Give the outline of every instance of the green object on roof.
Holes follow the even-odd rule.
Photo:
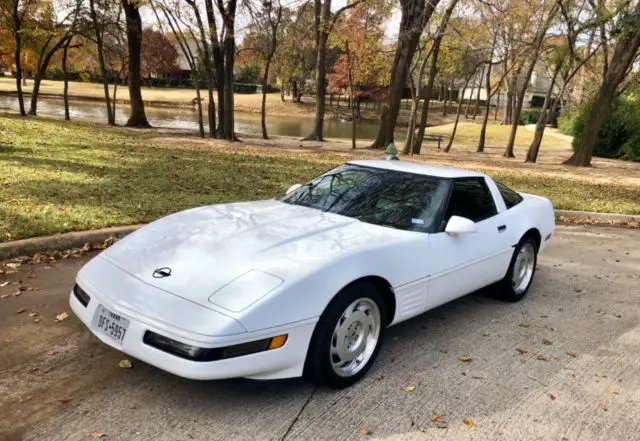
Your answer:
[[[385,154],[390,155],[394,155],[394,156],[398,154],[398,151],[396,147],[393,142],[389,144],[385,151]]]

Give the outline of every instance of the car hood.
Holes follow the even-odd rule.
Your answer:
[[[237,279],[243,278],[245,283],[238,284],[239,289],[231,290],[233,296],[241,296],[251,290],[262,289],[264,294],[293,279],[298,278],[345,253],[350,253],[400,239],[405,232],[364,223],[354,219],[305,207],[291,205],[275,200],[239,203],[202,207],[177,213],[149,224],[108,248],[101,256],[122,270],[148,284],[208,307],[214,303],[232,311],[237,311],[228,292],[218,302],[208,300],[214,293]],[[153,271],[160,268],[170,268],[170,276],[162,277]],[[246,306],[246,299],[240,303]]]

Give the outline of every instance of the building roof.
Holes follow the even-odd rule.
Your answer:
[[[474,177],[484,177],[485,175],[479,172],[452,167],[414,162],[402,160],[397,161],[391,160],[355,160],[348,163],[363,166],[412,173],[438,177],[449,178]]]

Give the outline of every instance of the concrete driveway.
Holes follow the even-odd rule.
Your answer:
[[[118,368],[118,362],[127,357],[101,344],[74,317],[55,323],[55,315],[68,310],[67,295],[77,271],[92,255],[58,261],[54,264],[24,264],[13,274],[0,276],[0,306],[0,440],[87,440],[104,434],[105,440],[291,440],[295,439],[466,440],[640,440],[640,230],[561,226],[549,249],[540,257],[536,279],[527,298],[518,304],[501,303],[484,293],[476,293],[390,329],[383,350],[369,375],[356,386],[341,392],[317,388],[302,380],[260,382],[245,380],[198,382],[181,379],[132,359],[133,369]]]

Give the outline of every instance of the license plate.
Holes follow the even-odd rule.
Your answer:
[[[99,305],[94,316],[94,328],[97,329],[120,343],[124,340],[129,324],[129,320],[109,310],[103,306]]]

